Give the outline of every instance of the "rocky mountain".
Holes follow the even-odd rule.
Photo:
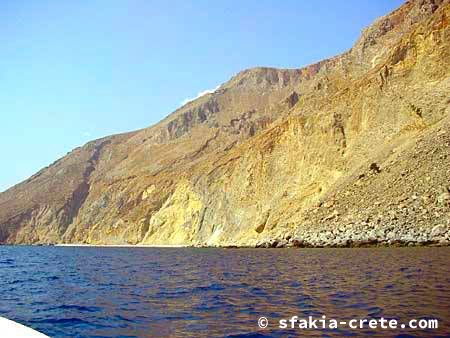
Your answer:
[[[346,53],[300,69],[255,68],[242,71],[216,90],[184,105],[159,123],[145,129],[95,140],[73,151],[25,181],[0,194],[0,243],[177,244],[219,246],[299,246],[450,243],[450,0],[416,0],[410,1],[364,30],[356,44]]]

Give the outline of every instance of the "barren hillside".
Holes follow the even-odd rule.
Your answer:
[[[450,243],[450,2],[446,0],[411,0],[365,29],[356,44],[346,53],[300,69],[253,68],[239,73],[215,91],[186,104],[156,125],[138,131],[95,140],[73,151],[27,180],[0,194],[0,243],[177,244],[219,246],[309,246],[393,243]]]

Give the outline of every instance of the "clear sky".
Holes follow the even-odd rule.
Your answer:
[[[75,1],[16,0],[0,2],[0,192],[35,173],[72,149],[93,139],[112,134],[146,127],[157,122],[180,105],[183,101],[224,82],[239,71],[253,66],[300,67],[345,51],[352,46],[362,30],[376,18],[398,7],[403,2],[398,0],[355,0],[339,1],[263,0],[233,1],[181,0],[177,1],[125,0],[83,0]]]

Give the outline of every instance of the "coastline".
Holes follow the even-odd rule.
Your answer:
[[[50,244],[50,246],[67,247],[126,247],[137,247],[158,248],[178,248],[191,247],[193,246],[185,245],[174,245],[168,244],[166,245],[162,244],[158,245],[148,244],[134,244],[136,245],[130,244],[74,244],[70,243],[66,244],[64,243],[62,244]]]
[[[343,249],[350,248],[388,248],[411,247],[450,247],[450,242],[435,241],[421,242],[399,241],[385,242],[387,241],[370,241],[372,240],[341,243],[332,243],[314,244],[297,240],[290,241],[280,240],[273,240],[252,245],[219,245],[213,246],[194,244],[107,244],[79,244],[75,243],[43,244],[6,244],[14,246],[47,246],[66,247],[107,248],[176,248],[215,249],[309,249],[332,248],[339,248]]]
[[[294,230],[281,229],[277,234],[269,234],[257,240],[243,240],[236,242],[228,240],[211,243],[204,241],[189,241],[185,243],[174,244],[152,243],[145,244],[141,243],[133,244],[117,241],[113,243],[70,243],[35,242],[0,243],[0,245],[19,245],[68,247],[143,248],[327,248],[390,247],[450,247],[450,226],[442,224],[432,227],[418,227],[403,223],[395,226],[389,225],[374,225],[370,224],[312,227],[300,227]]]

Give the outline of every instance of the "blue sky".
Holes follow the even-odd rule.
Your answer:
[[[26,178],[76,147],[90,140],[111,134],[142,128],[155,123],[179,106],[183,101],[224,82],[239,71],[254,66],[269,66],[291,68],[300,67],[342,52],[351,47],[363,29],[376,18],[398,7],[403,2],[395,0],[305,1],[290,0],[214,1],[199,0],[183,1],[86,0],[74,1],[17,0],[0,2],[0,154],[3,162],[0,168],[0,192]]]

